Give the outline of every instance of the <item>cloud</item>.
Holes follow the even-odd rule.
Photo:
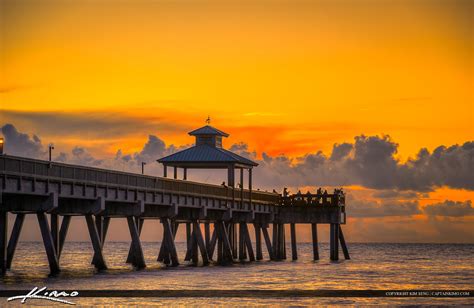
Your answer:
[[[158,129],[162,131],[172,131],[183,128],[179,124],[172,122],[168,122],[163,119],[155,117],[146,119],[135,117],[121,113],[111,113],[110,111],[80,112],[30,112],[10,110],[0,110],[3,119],[9,122],[27,126],[32,124],[40,130],[42,134],[58,136],[65,135],[98,136],[105,137],[122,136],[124,132],[131,133],[140,133],[144,131],[153,131]],[[67,130],[63,129],[67,126]]]
[[[270,190],[275,188],[280,190],[284,187],[329,186],[338,186],[359,185],[367,188],[381,190],[379,198],[389,198],[391,194],[404,194],[406,198],[416,193],[433,191],[438,187],[446,186],[451,188],[474,190],[474,142],[467,142],[462,145],[439,146],[431,153],[426,149],[421,149],[416,157],[401,163],[395,156],[399,145],[388,136],[369,136],[361,135],[355,137],[353,143],[334,144],[331,155],[327,156],[322,152],[309,153],[301,157],[293,158],[283,155],[271,156],[263,152],[261,158],[244,143],[233,144],[229,149],[260,164],[254,175],[254,186]],[[58,160],[87,165],[100,166],[127,171],[139,171],[141,162],[153,163],[146,166],[149,172],[158,172],[158,164],[154,163],[157,159],[188,147],[189,145],[179,147],[172,145],[167,146],[164,140],[155,135],[149,135],[148,140],[140,151],[133,153],[123,153],[119,148],[114,158],[95,158],[78,144],[70,154],[60,154]],[[32,157],[44,157],[44,150],[39,137],[18,132],[13,125],[7,124],[1,128],[6,140],[6,149],[9,154]]]
[[[379,190],[374,193],[371,195],[375,198],[388,199],[411,199],[421,197],[426,197],[426,195],[422,193],[420,193],[413,191],[409,191],[389,190]]]
[[[353,217],[375,217],[398,216],[410,216],[419,214],[423,214],[417,201],[409,201],[405,202],[395,201],[377,201],[359,200],[355,200],[348,200],[347,212],[348,216]]]
[[[34,158],[44,158],[46,152],[44,151],[42,143],[39,137],[35,135],[30,135],[23,133],[19,132],[16,127],[11,124],[7,124],[1,127],[1,131],[5,139],[5,145],[4,152],[11,155],[15,155]]]
[[[463,202],[457,201],[446,200],[443,202],[428,205],[424,207],[424,211],[427,215],[432,216],[438,216],[457,217],[474,216],[474,209],[472,206],[472,202],[469,200]]]
[[[439,146],[431,153],[426,149],[421,149],[415,159],[411,159],[405,164],[400,166],[398,174],[399,180],[398,187],[404,189],[411,187],[419,190],[424,189],[426,190],[433,186],[447,186],[455,188],[474,190],[474,142],[470,142],[466,142],[462,145],[454,145],[449,147],[443,146]]]
[[[333,161],[337,161],[341,160],[345,158],[350,154],[353,149],[353,145],[349,143],[345,143],[341,144],[334,144],[332,152],[330,158]]]
[[[99,167],[103,165],[104,159],[97,159],[84,148],[77,146],[71,150],[71,154],[69,154],[62,152],[54,159],[54,161],[65,162],[72,164],[83,165],[88,166]]]
[[[141,151],[133,154],[133,158],[137,163],[146,162],[153,162],[160,158],[171,154],[189,147],[189,145],[178,147],[171,145],[167,147],[165,142],[157,136],[153,135],[149,135],[146,143]]]
[[[446,186],[452,188],[474,190],[474,142],[467,142],[462,145],[440,146],[431,153],[426,149],[421,149],[416,157],[402,163],[396,157],[398,144],[392,141],[389,136],[366,136],[362,135],[354,137],[354,143],[335,144],[329,157],[320,151],[312,153],[293,159],[284,155],[272,156],[263,153],[262,158],[258,160],[255,153],[251,153],[242,144],[232,149],[249,156],[260,164],[255,180],[260,185],[267,187],[282,187],[290,184],[294,187],[305,186],[337,186],[358,185],[373,189],[386,190],[427,192],[432,191],[438,187]]]

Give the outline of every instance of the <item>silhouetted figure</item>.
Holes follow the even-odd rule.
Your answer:
[[[324,190],[322,198],[323,205],[325,205],[327,202],[327,198],[328,194],[327,190]]]
[[[289,192],[285,186],[283,192],[283,197],[288,197],[289,196]]]
[[[227,186],[224,180],[221,185],[222,185],[222,186],[227,188]]]
[[[300,190],[299,189],[296,195],[297,196],[297,200],[301,200],[302,198],[302,194]]]
[[[320,186],[317,190],[317,194],[320,195],[322,194],[322,190]]]
[[[312,202],[312,193],[311,195],[310,191],[307,191],[306,195],[307,197],[306,196],[307,200],[307,204],[311,204]]]
[[[273,193],[279,193],[274,189],[273,189]]]

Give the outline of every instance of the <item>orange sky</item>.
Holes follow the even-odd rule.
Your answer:
[[[17,121],[17,126],[64,147],[69,147],[79,142],[97,152],[115,153],[118,144],[125,150],[138,150],[151,132],[171,143],[182,144],[193,142],[184,132],[202,124],[208,114],[214,119],[213,124],[233,134],[231,142],[244,141],[259,152],[295,155],[317,150],[329,150],[334,142],[350,141],[357,134],[390,134],[400,145],[400,155],[404,158],[415,154],[419,148],[460,143],[473,138],[473,30],[472,5],[467,1],[362,1],[358,3],[350,1],[232,1],[225,4],[218,1],[120,1],[112,5],[107,1],[21,1],[2,1],[2,44],[1,109],[31,112],[60,112],[108,117],[129,118],[146,122],[149,126],[124,129],[106,137],[85,127],[83,132],[67,133],[37,125],[30,121]],[[175,125],[177,129],[161,129],[163,123]],[[6,115],[2,122],[12,119]]]

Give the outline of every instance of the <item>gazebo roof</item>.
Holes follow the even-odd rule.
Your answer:
[[[215,135],[220,136],[227,137],[230,135],[209,125],[207,125],[192,131],[188,134],[192,136],[207,135]]]
[[[208,167],[219,166],[223,164],[238,164],[250,167],[258,166],[258,164],[249,159],[248,159],[225,149],[203,144],[201,144],[162,158],[157,160],[160,163],[168,165],[187,165],[197,167],[197,166],[204,167]]]

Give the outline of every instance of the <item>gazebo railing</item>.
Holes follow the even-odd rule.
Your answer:
[[[345,206],[345,195],[342,191],[338,193],[334,194],[295,194],[281,197],[280,201],[280,205],[287,206],[302,206],[306,205],[325,206],[339,206],[341,207]]]

